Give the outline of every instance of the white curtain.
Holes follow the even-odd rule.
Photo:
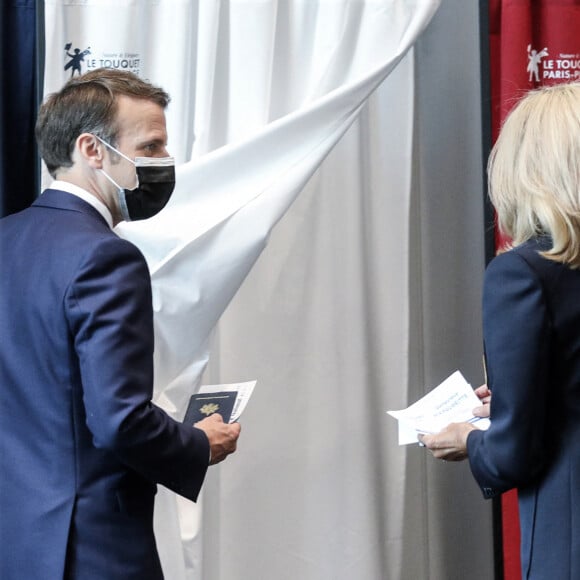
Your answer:
[[[404,407],[423,387],[424,374],[414,367],[422,349],[415,327],[422,297],[415,287],[415,236],[421,220],[412,200],[417,166],[416,59],[411,48],[438,8],[439,0],[178,0],[104,1],[46,0],[46,93],[59,88],[72,71],[65,68],[75,47],[88,52],[80,64],[83,71],[103,65],[130,69],[167,89],[174,97],[168,113],[169,149],[179,159],[178,187],[168,207],[152,221],[121,225],[118,231],[141,247],[151,268],[156,316],[156,402],[179,419],[199,381],[218,383],[258,379],[257,387],[243,418],[239,452],[211,471],[197,506],[160,489],[156,513],[156,534],[167,579],[326,579],[433,578],[426,530],[432,525],[423,456],[396,447],[396,424],[384,415],[387,409]]]

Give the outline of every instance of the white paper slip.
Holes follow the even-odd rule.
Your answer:
[[[236,391],[237,395],[232,412],[230,423],[238,420],[245,408],[253,392],[253,390],[258,380],[256,380],[246,382],[215,385],[204,385],[200,387],[199,392],[206,394],[218,392],[229,392]]]
[[[486,430],[490,424],[489,419],[476,417],[472,414],[473,408],[480,406],[481,402],[470,385],[464,378],[460,371],[456,371],[426,395],[407,408],[399,411],[387,411],[387,413],[399,421],[399,445],[418,443],[418,433],[437,433],[451,423],[462,422],[472,422],[478,429]]]

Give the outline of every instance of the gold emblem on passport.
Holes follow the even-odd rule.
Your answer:
[[[219,405],[214,403],[207,403],[209,404],[204,404],[200,409],[201,413],[208,416],[218,411],[219,409]]]
[[[193,425],[197,422],[205,419],[214,413],[219,412],[225,423],[229,422],[233,410],[237,395],[236,391],[229,392],[199,393],[191,395],[184,419],[184,423]]]

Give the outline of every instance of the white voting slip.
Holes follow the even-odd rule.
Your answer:
[[[208,394],[216,392],[237,392],[236,398],[230,421],[230,423],[237,421],[245,408],[251,396],[257,380],[247,382],[215,385],[204,385],[199,388],[199,393],[204,394]]]
[[[486,430],[490,424],[489,419],[473,416],[473,409],[481,404],[471,385],[466,381],[460,371],[456,371],[426,395],[410,406],[405,409],[396,411],[387,411],[387,413],[399,421],[399,446],[418,442],[418,433],[437,433],[451,423],[458,422],[470,422],[476,425],[479,429]]]

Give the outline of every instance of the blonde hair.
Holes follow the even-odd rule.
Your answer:
[[[533,90],[521,99],[506,119],[488,162],[489,194],[497,213],[499,229],[513,240],[513,245],[518,245],[538,235],[546,234],[552,237],[552,248],[543,253],[544,257],[576,267],[580,267],[580,83],[569,83]]]

